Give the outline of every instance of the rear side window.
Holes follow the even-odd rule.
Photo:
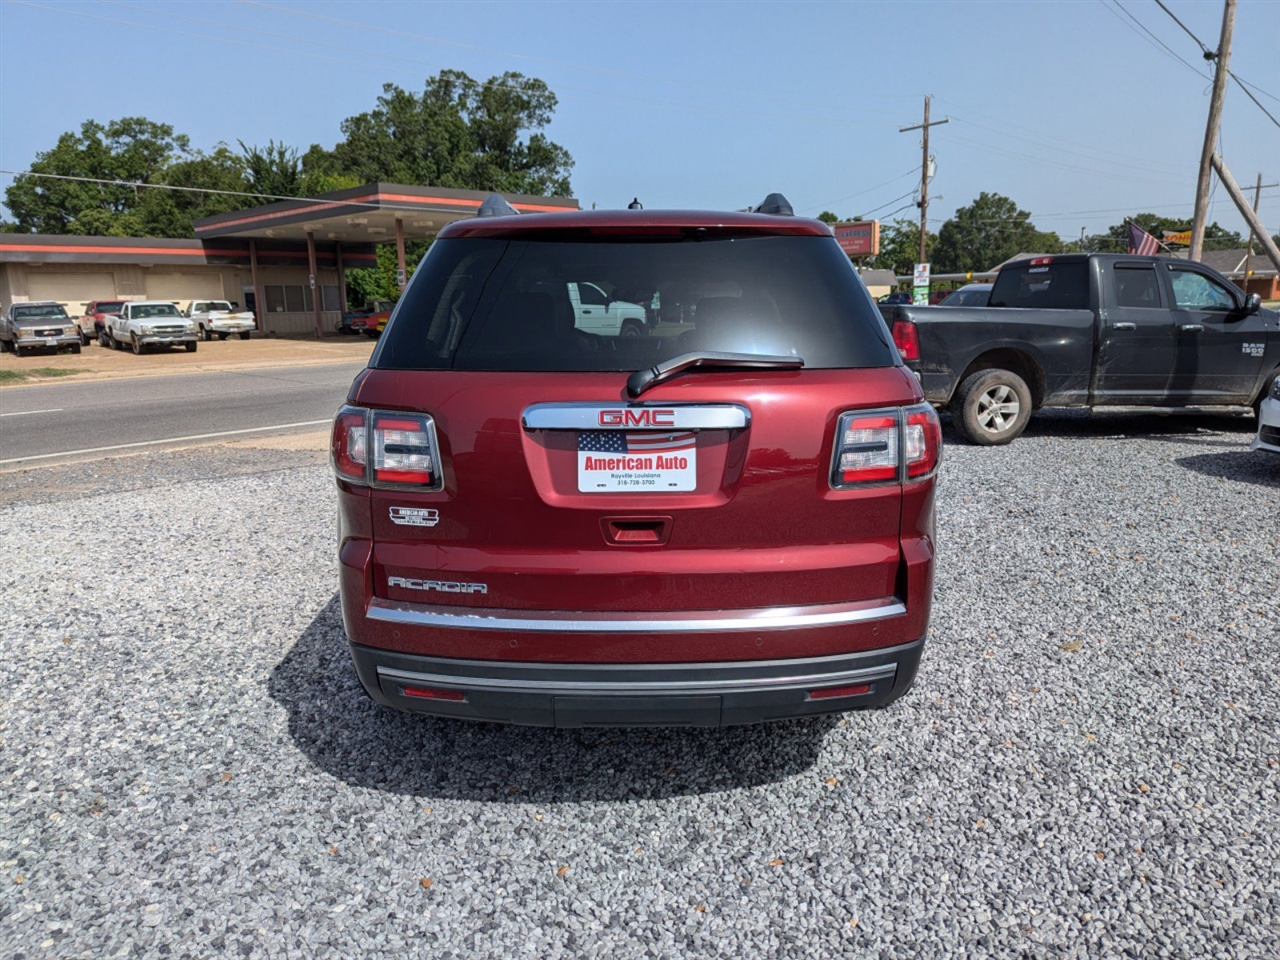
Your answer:
[[[695,239],[636,239],[546,240],[463,238],[436,242],[398,305],[371,364],[379,368],[526,371],[633,371],[694,350],[801,357],[809,368],[889,367],[900,362],[877,308],[836,243],[828,237],[760,236]]]
[[[1004,267],[996,278],[989,304],[994,307],[1053,309],[1086,309],[1089,305],[1087,263],[1081,261],[1040,263],[1032,260]]]
[[[1118,265],[1114,271],[1115,297],[1117,307],[1134,308],[1159,308],[1161,305],[1158,282],[1154,267]]]

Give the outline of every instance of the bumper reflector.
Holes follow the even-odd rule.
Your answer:
[[[403,686],[402,691],[405,696],[425,699],[444,700],[462,702],[467,701],[464,691],[439,688],[430,688],[410,686]]]
[[[815,700],[855,696],[869,693],[871,689],[871,684],[864,683],[846,686],[821,688],[808,691],[806,699]]]

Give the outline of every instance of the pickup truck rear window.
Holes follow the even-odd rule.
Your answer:
[[[612,238],[540,240],[460,237],[436,242],[400,301],[370,365],[381,368],[513,371],[634,371],[695,350],[801,357],[809,368],[890,367],[900,362],[878,310],[837,244],[831,238],[784,236],[698,238]]]
[[[1089,291],[1087,265],[1084,261],[1039,263],[1030,260],[1003,267],[997,277],[990,297],[990,307],[1002,307],[1052,309],[1087,309],[1089,305]]]

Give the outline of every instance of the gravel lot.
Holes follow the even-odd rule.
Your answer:
[[[939,506],[943,550],[931,642],[915,690],[885,712],[723,731],[561,731],[461,724],[390,714],[363,698],[348,664],[335,594],[333,487],[319,453],[210,447],[0,476],[0,633],[3,637],[0,790],[0,955],[7,957],[199,956],[662,957],[1280,957],[1280,459],[1247,452],[1248,432],[1223,420],[1098,419],[1065,415],[1041,419],[1011,448],[948,447]]]

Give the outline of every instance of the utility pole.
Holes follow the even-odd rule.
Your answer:
[[[1280,249],[1259,219],[1227,168],[1220,155],[1215,151],[1211,158],[1213,169],[1218,175],[1220,181],[1257,238],[1265,253],[1275,266],[1280,271]]]
[[[1247,293],[1248,278],[1251,272],[1253,252],[1253,245],[1256,234],[1251,227],[1244,269],[1244,285]],[[1258,173],[1255,189],[1255,195],[1252,208],[1256,218],[1257,208],[1258,210],[1261,189],[1280,186],[1280,184],[1274,184],[1266,185],[1262,184],[1262,173]]]
[[[1215,72],[1210,107],[1198,175],[1189,259],[1201,260],[1207,211],[1212,159],[1215,152],[1226,85],[1229,74],[1228,69],[1236,5],[1236,0],[1225,0],[1223,19],[1218,50],[1215,54],[1205,53],[1204,58],[1215,61]]]
[[[920,205],[920,220],[919,263],[927,262],[926,242],[927,238],[927,218],[929,165],[930,161],[929,148],[929,130],[931,126],[949,123],[949,117],[939,121],[930,122],[930,96],[926,95],[924,99],[924,112],[922,124],[900,128],[900,133],[919,129],[923,130],[923,150]]]

